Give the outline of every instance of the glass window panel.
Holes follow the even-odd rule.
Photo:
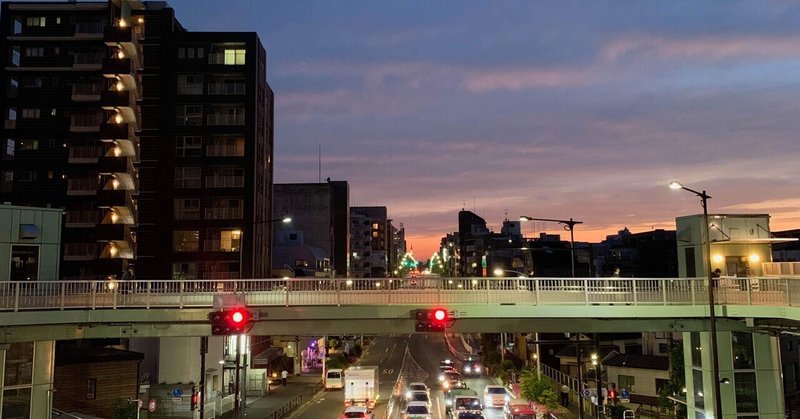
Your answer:
[[[705,410],[704,401],[704,394],[703,379],[702,370],[693,369],[693,383],[695,403],[695,408],[701,409]]]
[[[5,419],[26,419],[30,418],[31,388],[21,388],[17,389],[8,389],[3,392],[2,409],[2,413],[0,416]]]
[[[5,365],[4,386],[28,385],[32,383],[32,374],[33,354],[34,346],[33,342],[26,342],[24,343],[12,343],[6,352]]]
[[[737,412],[746,412],[744,413],[758,412],[758,402],[756,382],[756,376],[755,372],[737,372],[734,374],[736,406]]]
[[[731,336],[732,342],[733,359],[734,369],[754,369],[755,367],[752,334],[747,332],[732,332]]]
[[[199,251],[199,230],[180,230],[173,232],[173,251],[178,252],[192,252]]]
[[[701,358],[702,354],[701,349],[699,332],[691,332],[690,337],[691,335],[691,343],[692,367],[701,367]]]

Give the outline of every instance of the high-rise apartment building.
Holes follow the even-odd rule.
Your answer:
[[[166,2],[141,2],[137,0],[113,0],[106,2],[3,2],[0,22],[5,63],[0,70],[4,84],[0,202],[61,208],[65,209],[61,278],[87,278],[119,274],[135,263],[137,278],[230,278],[267,276],[270,269],[270,235],[273,127],[273,94],[266,80],[266,53],[255,33],[189,32],[183,28]]]

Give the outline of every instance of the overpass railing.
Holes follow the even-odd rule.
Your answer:
[[[495,304],[574,305],[614,304],[627,305],[706,305],[708,300],[708,280],[704,278],[443,278],[428,279],[301,279],[194,280],[146,280],[124,281],[112,279],[103,281],[0,281],[0,311],[90,309],[213,307],[215,295],[241,293],[249,306],[320,306],[414,304]],[[716,304],[800,306],[800,277],[752,277],[748,278],[721,278],[714,280]]]

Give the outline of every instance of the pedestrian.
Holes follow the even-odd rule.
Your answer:
[[[567,407],[568,407],[569,403],[569,395],[570,389],[565,383],[561,388],[561,402],[562,406]]]
[[[284,386],[286,386],[288,377],[288,373],[285,369],[281,372],[281,377],[283,387]]]

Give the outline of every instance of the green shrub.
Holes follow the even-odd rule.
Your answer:
[[[516,370],[516,366],[512,360],[507,359],[503,361],[502,362],[500,366],[501,370],[505,371],[512,370]]]
[[[347,360],[343,355],[337,354],[327,359],[326,364],[326,369],[344,369],[348,368],[349,364]]]

